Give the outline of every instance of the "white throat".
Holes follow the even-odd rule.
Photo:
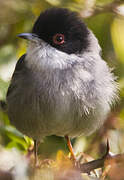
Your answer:
[[[76,55],[74,54],[70,55],[67,55],[69,54],[60,51],[48,44],[42,41],[42,43],[30,43],[27,51],[26,60],[28,67],[32,68],[33,67],[37,68],[37,70],[42,68],[43,69],[54,69],[58,68],[61,69],[65,69],[67,68],[77,61],[77,59],[81,59]]]

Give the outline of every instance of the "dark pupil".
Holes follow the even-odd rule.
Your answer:
[[[63,40],[63,37],[61,36],[57,36],[56,39],[59,43],[60,42]]]

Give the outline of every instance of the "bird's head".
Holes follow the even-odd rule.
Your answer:
[[[27,55],[29,51],[32,58],[36,52],[37,54],[37,58],[40,57],[43,59],[46,54],[48,60],[49,57],[55,61],[56,57],[58,59],[55,64],[56,64],[58,60],[60,65],[61,63],[61,59],[62,57],[63,65],[69,55],[71,57],[76,56],[80,57],[84,52],[88,52],[92,49],[99,49],[99,46],[95,37],[94,36],[84,23],[77,13],[64,8],[52,8],[47,10],[40,14],[33,27],[32,32],[33,33],[23,33],[18,36],[25,39],[28,39],[31,43],[32,44],[29,49],[27,53]],[[50,66],[51,62],[49,62]]]

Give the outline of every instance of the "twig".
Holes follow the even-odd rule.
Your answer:
[[[116,13],[115,9],[119,6],[124,3],[124,2],[120,0],[117,0],[113,1],[113,2],[102,7],[99,7],[97,6],[93,14],[94,15],[98,15],[96,14],[102,13],[111,12]]]
[[[104,167],[104,165],[112,165],[114,163],[120,163],[124,162],[124,154],[119,154],[111,156],[113,155],[110,155],[109,150],[109,144],[107,140],[107,149],[105,154],[102,158],[88,162],[88,163],[81,164],[80,167],[80,171],[83,173],[88,173],[88,174],[93,170],[95,169]]]
[[[9,172],[7,172],[0,170],[0,179],[3,180],[13,180],[12,174]]]
[[[85,15],[85,13],[86,9],[83,13],[83,11],[80,13],[83,18],[88,18],[88,17],[97,15],[103,13],[112,12],[113,13],[117,13],[117,7],[121,5],[122,4],[124,4],[124,1],[122,0],[114,0],[113,2],[108,4],[104,6],[98,6],[94,7],[96,6],[92,7],[92,12],[90,9],[91,13],[87,13],[87,15]]]

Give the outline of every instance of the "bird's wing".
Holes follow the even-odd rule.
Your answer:
[[[6,112],[7,106],[5,101],[4,100],[0,100],[0,111]]]
[[[15,87],[14,84],[13,82],[12,84],[12,82],[20,72],[20,70],[21,72],[24,67],[25,60],[24,62],[26,54],[25,54],[21,56],[16,65],[14,73],[13,73],[10,85],[8,89],[6,97],[7,96],[8,98],[9,95]]]

